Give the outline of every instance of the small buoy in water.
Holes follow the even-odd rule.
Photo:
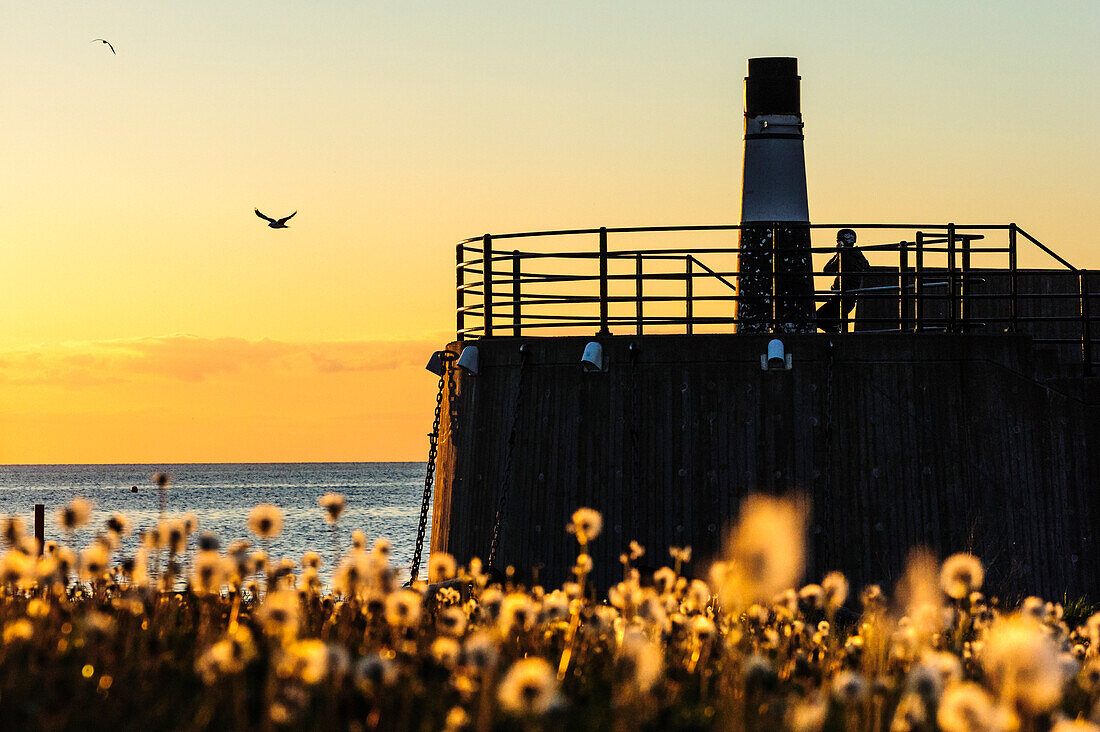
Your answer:
[[[138,489],[136,485],[135,485],[131,487],[131,493],[137,493],[138,491]]]

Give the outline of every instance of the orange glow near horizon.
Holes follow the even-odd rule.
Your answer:
[[[13,14],[0,58],[8,72],[0,114],[0,237],[0,463],[375,460],[424,460],[437,380],[422,369],[430,353],[454,336],[454,241],[485,232],[614,226],[735,223],[739,216],[742,82],[748,56],[799,56],[812,220],[1017,223],[1080,267],[1100,267],[1094,236],[1100,148],[1088,121],[1100,112],[1093,45],[1098,23],[1093,0],[1065,3],[1056,13],[1019,1],[949,5],[853,2],[837,8],[796,2],[556,3],[541,6],[484,0],[467,3],[216,3],[201,0],[176,7],[65,2],[27,5]],[[271,230],[252,214],[254,206],[275,217],[299,211],[286,230]],[[110,38],[118,55],[89,39]]]

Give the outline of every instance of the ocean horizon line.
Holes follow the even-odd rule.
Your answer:
[[[374,461],[358,460],[346,461],[197,461],[175,462],[59,462],[37,463],[0,463],[0,468],[29,467],[72,467],[95,466],[99,467],[132,466],[162,467],[167,466],[235,465],[360,465],[411,464],[424,463],[424,460],[378,460]]]

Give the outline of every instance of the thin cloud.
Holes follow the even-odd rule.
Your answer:
[[[11,385],[41,385],[75,388],[130,381],[145,378],[198,382],[221,377],[231,377],[254,371],[282,371],[309,374],[332,374],[387,371],[408,367],[422,367],[431,352],[442,345],[440,341],[419,340],[397,341],[331,341],[301,342],[236,338],[206,338],[189,335],[171,335],[132,339],[37,345],[0,351],[0,383]]]

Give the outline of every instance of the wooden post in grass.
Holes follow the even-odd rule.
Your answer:
[[[45,513],[43,504],[34,504],[34,534],[37,541],[38,551],[39,557],[44,553],[44,519]]]

